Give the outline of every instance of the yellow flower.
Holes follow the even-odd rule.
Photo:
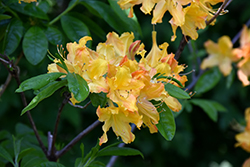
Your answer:
[[[175,18],[172,18],[170,21],[174,35],[172,36],[171,41],[174,41],[176,37],[176,30],[179,25],[181,29],[183,34],[187,36],[188,36],[194,40],[196,40],[198,37],[197,28],[199,29],[203,29],[206,27],[206,23],[205,22],[208,14],[201,9],[196,3],[190,3],[192,4],[184,9],[185,16],[185,20],[184,24],[180,25],[176,24]]]
[[[132,111],[136,111],[138,110],[136,104],[136,99],[139,95],[140,91],[144,86],[143,82],[139,80],[133,79],[129,68],[125,66],[118,66],[117,69],[117,71],[114,77],[110,78],[107,78],[107,82],[110,89],[108,94],[107,95],[112,101],[116,103],[120,106],[123,107],[127,110]]]
[[[250,153],[250,107],[246,109],[245,112],[245,119],[247,123],[246,128],[245,126],[245,131],[241,133],[236,135],[235,137],[238,143],[235,144],[236,147],[240,146],[241,147],[245,150]]]
[[[218,40],[218,44],[215,43],[210,40],[205,43],[205,46],[207,51],[209,55],[208,57],[204,59],[201,65],[201,69],[204,69],[216,66],[218,66],[223,75],[225,76],[229,75],[232,69],[232,67],[231,63],[237,61],[238,58],[237,57],[233,52],[232,45],[232,43],[229,37],[227,36],[223,36]]]
[[[170,13],[173,17],[174,23],[178,26],[179,26],[183,25],[185,21],[183,9],[182,5],[186,5],[190,3],[192,1],[190,0],[160,0],[155,7],[155,8],[153,12],[152,24],[161,23],[162,23],[162,19],[166,11],[169,11]]]
[[[69,71],[69,72],[78,74],[84,78],[87,82],[90,89],[90,92],[98,93],[103,92],[107,93],[109,88],[108,87],[106,80],[103,76],[103,75],[107,73],[108,69],[108,62],[100,56],[94,51],[86,47],[87,40],[88,42],[92,38],[87,36],[80,39],[78,45],[76,42],[67,44],[67,48],[68,52],[67,59],[63,58],[66,65]],[[49,73],[54,72],[60,72],[67,73],[67,72],[56,64],[60,62],[58,59],[55,59],[53,63],[48,66],[48,71]],[[72,93],[72,95],[71,102],[74,104],[79,102],[75,100]]]
[[[250,74],[250,30],[247,29],[247,26],[244,26],[243,29],[240,39],[240,48],[236,49],[235,49],[234,53],[236,54],[238,58],[242,57],[243,59],[239,62],[237,66],[239,68],[237,73],[238,75],[238,77],[243,84],[243,86],[246,86],[250,84],[249,78]]]
[[[135,78],[142,80],[145,85],[143,88],[144,89],[141,89],[139,97],[137,99],[137,105],[139,114],[143,116],[142,119],[144,124],[149,127],[150,133],[154,133],[158,131],[158,130],[155,124],[158,124],[159,119],[159,114],[157,110],[153,104],[149,101],[155,99],[161,96],[162,92],[164,91],[164,87],[163,83],[157,82],[155,78],[155,80],[152,80],[152,77],[156,74],[156,70],[152,69],[152,71],[150,73],[146,71],[140,70],[136,71],[134,74]]]
[[[37,2],[37,0],[24,0],[19,0],[20,5],[21,3],[21,1],[25,2],[26,3]]]
[[[104,132],[104,133],[100,139],[100,140],[99,144],[106,143],[108,139],[106,134],[111,126],[113,130],[116,135],[116,136],[120,136],[122,138],[123,142],[127,144],[132,142],[135,138],[134,134],[131,131],[131,127],[129,123],[133,123],[139,128],[141,127],[142,121],[142,116],[139,115],[135,112],[133,112],[129,111],[122,107],[116,107],[111,103],[113,102],[109,102],[110,106],[111,107],[104,108],[100,108],[100,105],[97,110],[97,114],[99,118],[99,121],[104,122],[105,122],[102,128]]]

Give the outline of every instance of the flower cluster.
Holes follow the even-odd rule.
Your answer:
[[[246,124],[245,131],[236,135],[235,138],[236,139],[238,143],[235,144],[236,147],[241,147],[246,151],[250,153],[250,107],[245,110],[245,116]],[[246,167],[250,166],[250,158],[246,159],[248,160],[245,160],[244,165],[243,163],[242,167]]]
[[[156,125],[160,119],[159,114],[156,108],[150,101],[153,100],[166,103],[168,107],[174,111],[180,111],[181,105],[177,99],[169,95],[164,87],[164,83],[168,83],[177,84],[171,79],[161,78],[157,80],[156,74],[160,74],[163,76],[170,76],[184,85],[187,80],[187,76],[178,74],[184,69],[184,65],[178,65],[178,63],[174,58],[174,54],[167,54],[168,43],[164,43],[158,47],[156,40],[156,32],[152,31],[153,41],[153,45],[151,51],[146,55],[143,44],[138,40],[133,42],[134,37],[133,33],[126,32],[119,36],[114,32],[108,34],[107,39],[105,43],[99,43],[95,51],[90,49],[85,44],[92,38],[88,37],[84,37],[79,40],[79,44],[75,42],[67,44],[68,55],[64,60],[69,72],[78,74],[84,78],[87,82],[91,93],[98,93],[102,92],[107,93],[108,101],[108,105],[104,108],[98,107],[96,111],[100,121],[104,122],[103,129],[104,133],[100,139],[100,145],[108,141],[106,133],[111,126],[117,136],[120,136],[125,143],[129,143],[133,141],[135,137],[131,130],[130,123],[134,123],[139,129],[143,124],[148,127],[151,133],[158,132]],[[61,72],[68,73],[55,63],[61,62],[57,59],[54,59],[54,63],[48,66],[49,73],[54,72]],[[78,103],[72,93],[71,103]],[[136,54],[142,57],[138,63],[135,59]]]
[[[250,74],[250,30],[248,30],[246,26],[244,26],[241,34],[240,41],[240,47],[238,48],[233,49],[233,45],[229,37],[228,36],[224,36],[219,39],[217,44],[209,40],[205,44],[206,49],[209,54],[209,57],[205,58],[201,64],[201,68],[204,69],[215,66],[219,66],[220,71],[222,72],[224,76],[228,76],[230,73],[232,69],[232,67],[231,63],[233,62],[237,62],[238,72],[237,72],[239,80],[243,83],[243,86],[246,86],[250,84],[249,78]]]
[[[183,34],[195,40],[198,36],[197,29],[204,29],[206,26],[206,20],[210,19],[216,11],[213,9],[212,5],[216,5],[217,3],[224,2],[224,0],[119,0],[118,3],[122,9],[130,9],[129,17],[133,17],[133,7],[136,5],[142,4],[141,9],[142,13],[149,14],[153,11],[153,17],[151,22],[152,24],[161,23],[164,15],[167,10],[172,15],[172,19],[169,21],[171,25],[174,34],[171,40],[174,41],[176,37],[176,31],[177,27],[181,28]]]

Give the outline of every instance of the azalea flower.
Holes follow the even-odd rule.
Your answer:
[[[250,30],[247,29],[247,26],[244,26],[243,29],[240,39],[240,48],[237,49],[236,48],[234,53],[238,56],[238,58],[242,57],[243,59],[239,62],[237,66],[239,68],[237,73],[238,75],[238,77],[245,87],[246,86],[250,84],[249,78],[250,74]]]
[[[184,24],[180,25],[176,24],[176,22],[175,18],[172,18],[170,21],[174,35],[172,36],[171,41],[174,41],[176,37],[176,30],[179,25],[182,31],[182,32],[185,36],[189,36],[191,39],[196,40],[198,37],[197,29],[204,29],[206,26],[206,21],[205,23],[208,14],[201,9],[196,3],[191,3],[191,5],[186,7],[183,11],[185,15],[185,20]]]
[[[235,144],[236,147],[240,147],[239,146],[243,148],[246,151],[250,153],[250,107],[246,109],[245,112],[245,119],[247,124],[245,128],[245,131],[241,133],[236,135],[235,137],[238,143]]]
[[[96,112],[100,121],[104,122],[103,129],[104,132],[100,139],[100,144],[107,142],[108,138],[106,133],[112,126],[114,133],[122,139],[126,144],[131,142],[136,138],[132,132],[130,124],[135,123],[138,129],[143,124],[149,128],[150,133],[154,133],[158,131],[156,124],[158,124],[160,117],[156,107],[151,102],[152,100],[166,103],[168,107],[174,111],[179,111],[182,107],[178,100],[168,94],[164,87],[164,83],[170,83],[179,86],[170,78],[164,78],[158,79],[153,77],[158,73],[164,76],[175,78],[184,84],[187,80],[185,75],[181,76],[179,74],[185,67],[177,62],[174,58],[174,54],[167,54],[168,43],[164,43],[158,47],[157,43],[155,30],[152,33],[153,44],[150,52],[146,55],[144,47],[140,40],[133,41],[134,37],[133,33],[124,33],[120,36],[114,32],[108,33],[106,42],[97,44],[96,51],[89,49],[85,44],[92,38],[88,37],[84,37],[79,40],[79,43],[68,43],[67,46],[68,53],[66,58],[61,55],[70,73],[76,73],[83,77],[87,82],[91,92],[97,93],[102,92],[107,93],[108,105],[103,108],[99,106]],[[56,63],[61,63],[58,59],[54,59],[54,62],[48,66],[48,72],[59,72],[68,73]],[[71,100],[72,104],[79,103],[72,94]],[[136,54],[143,56],[138,63],[135,59]]]
[[[131,131],[131,127],[129,123],[133,123],[139,128],[141,127],[142,123],[142,116],[138,115],[138,113],[129,111],[124,108],[119,106],[115,107],[111,101],[109,101],[109,107],[104,108],[100,108],[100,105],[97,109],[97,114],[99,118],[99,121],[104,122],[104,124],[102,127],[104,133],[100,139],[99,145],[103,145],[102,144],[107,142],[108,139],[106,134],[111,126],[113,130],[116,135],[121,137],[123,141],[123,142],[127,144],[132,142],[135,138],[134,134]]]
[[[108,70],[107,63],[108,65],[107,61],[100,56],[95,52],[88,48],[86,46],[87,41],[92,40],[90,39],[92,38],[87,36],[80,39],[78,45],[76,42],[67,44],[67,48],[68,52],[67,59],[63,57],[65,63],[69,71],[69,72],[78,74],[84,78],[87,82],[90,89],[90,92],[98,93],[103,92],[108,92],[108,86],[106,81],[104,77],[103,76]],[[59,59],[54,59],[54,63],[50,64],[48,67],[48,73],[55,72],[60,72],[67,73],[67,72],[55,63],[60,63]],[[70,99],[73,104],[78,103],[80,103],[73,97],[73,93],[71,98],[72,99]]]
[[[218,44],[215,43],[210,40],[205,43],[205,47],[209,55],[207,58],[205,58],[201,64],[201,69],[212,68],[210,67],[218,66],[223,75],[225,76],[229,75],[232,69],[232,67],[231,63],[237,61],[238,59],[237,55],[235,54],[234,53],[232,46],[233,46],[231,41],[229,37],[227,36],[223,36],[218,40]]]

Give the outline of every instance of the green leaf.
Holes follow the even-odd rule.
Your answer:
[[[219,81],[221,77],[221,74],[218,68],[216,67],[217,68],[213,68],[207,71],[203,74],[202,75],[197,82],[194,88],[194,89],[198,95],[199,94],[204,93],[208,91],[214,87]]]
[[[39,165],[34,166],[36,167],[65,167],[65,166],[57,162],[44,162]]]
[[[90,96],[89,96],[93,106],[96,107],[98,107],[100,105],[102,107],[104,107],[106,105],[108,97],[107,99],[107,93],[99,92],[101,93],[91,93]]]
[[[41,101],[46,98],[50,96],[57,90],[62,87],[66,85],[67,81],[65,80],[61,80],[63,81],[56,82],[40,92],[37,96],[35,96],[29,104],[22,110],[21,115],[22,115],[27,112],[27,111],[32,109]]]
[[[46,55],[48,47],[48,41],[43,31],[40,27],[34,26],[35,27],[31,27],[26,33],[23,40],[23,48],[24,54],[26,58],[32,65],[36,65],[42,61]]]
[[[156,124],[157,127],[162,136],[168,141],[171,141],[173,138],[175,134],[176,127],[174,117],[171,110],[169,109],[167,105],[163,102],[157,109],[160,114],[160,119],[158,124]]]
[[[114,156],[112,155],[119,156],[130,156],[139,155],[143,158],[144,158],[143,154],[138,150],[132,148],[122,147],[112,147],[108,148],[104,150],[100,150],[97,155],[98,157],[103,156]]]
[[[108,1],[110,4],[110,5],[114,11],[119,17],[120,19],[126,23],[127,23],[127,25],[126,29],[131,31],[135,33],[137,33],[135,35],[137,36],[139,35],[140,34],[142,36],[141,28],[137,20],[136,18],[136,20],[131,18],[128,18],[128,16],[125,12],[125,10],[122,10],[118,4],[117,1],[112,0],[108,0]],[[138,34],[138,35],[136,35],[137,34]]]
[[[81,162],[82,162],[83,165],[84,163],[84,167],[87,167],[90,163],[91,165],[91,161],[92,163],[97,156],[97,154],[100,148],[99,141],[99,139],[96,144],[86,156]]]
[[[14,151],[15,159],[15,167],[19,167],[18,162],[19,155],[20,151],[21,144],[21,140],[17,140],[17,142],[14,136],[12,136],[13,140]]]
[[[165,84],[165,89],[168,93],[170,95],[173,97],[180,99],[190,99],[190,97],[187,92],[186,92],[180,88],[172,84],[168,83]]]
[[[104,167],[107,166],[103,163],[98,161],[94,161],[87,167]]]
[[[226,87],[228,90],[231,86],[234,80],[235,76],[235,71],[236,70],[232,69],[230,74],[227,76],[226,81]]]
[[[87,26],[91,33],[93,32],[95,34],[100,38],[103,40],[105,40],[106,34],[103,30],[98,24],[88,17],[84,15],[77,12],[72,12],[71,11],[70,16],[72,16],[82,21]]]
[[[82,160],[84,157],[84,145],[85,144],[81,143],[80,147],[82,154]]]
[[[224,106],[219,103],[215,101],[210,101],[211,105],[213,105],[213,106],[217,111],[226,112],[227,110]]]
[[[18,158],[17,162],[19,163],[22,158],[34,151],[35,151],[35,148],[29,148],[22,150],[19,155]]]
[[[60,31],[56,28],[52,27],[48,27],[45,32],[45,34],[49,42],[54,45],[58,45],[63,44],[63,40],[64,41],[62,32]]]
[[[3,20],[10,19],[11,17],[11,16],[4,14],[0,14],[0,21]]]
[[[40,89],[45,86],[51,82],[56,80],[58,78],[63,75],[67,75],[64,73],[56,72],[54,73],[50,73],[44,74],[37,76],[31,78],[26,80],[20,84],[19,88],[15,91],[17,92],[21,92],[32,89],[35,90]]]
[[[87,82],[78,74],[72,73],[68,73],[67,75],[68,85],[70,92],[72,92],[74,96],[74,97],[77,101],[81,101],[80,102],[84,100],[88,97],[89,93],[89,88]]]
[[[5,53],[8,55],[12,54],[15,51],[19,44],[23,35],[23,31],[24,29],[22,21],[14,18],[14,19],[11,20],[10,27],[7,35],[6,42]]]
[[[38,18],[47,20],[49,19],[46,13],[37,6],[36,5],[35,3],[20,3],[22,4],[16,3],[12,3],[9,7],[14,10],[16,10],[16,11],[26,15],[32,16]]]
[[[0,145],[0,157],[2,157],[8,161],[11,162],[12,165],[14,166],[15,165],[10,154]]]
[[[104,2],[99,1],[95,1],[83,0],[85,1],[80,3],[84,5],[88,8],[88,6],[91,6],[106,22],[120,34],[125,31],[128,31],[126,23],[124,21],[117,17],[117,15],[110,6],[104,3]]]
[[[68,37],[71,41],[77,41],[81,38],[85,36],[91,36],[88,28],[83,22],[78,19],[68,15],[63,15],[61,19],[61,24],[64,31]]]
[[[190,102],[197,106],[198,106],[203,109],[206,114],[215,122],[216,122],[218,117],[218,113],[216,108],[213,104],[215,103],[210,103],[212,102],[207,100],[201,99],[194,99],[190,100]]]

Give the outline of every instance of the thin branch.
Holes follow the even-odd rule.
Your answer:
[[[12,75],[9,73],[7,78],[5,82],[2,86],[0,92],[0,97],[1,97],[3,93],[4,93],[10,82],[12,78]],[[15,63],[15,66],[17,66],[17,64],[18,64],[20,60],[23,55],[22,52],[18,57],[18,58]],[[4,63],[8,63],[7,64],[9,63],[5,60],[1,58],[0,57],[0,61]]]
[[[55,156],[55,142],[56,140],[58,127],[62,111],[65,105],[66,105],[69,100],[70,96],[70,94],[68,93],[66,94],[65,92],[65,97],[58,111],[57,117],[55,125],[54,130],[52,137],[52,143],[48,145],[51,145],[51,150],[52,151],[48,152],[48,157],[50,158],[49,160],[55,161],[58,159]],[[50,137],[49,135],[48,137]]]
[[[64,154],[70,149],[82,138],[95,128],[100,124],[101,124],[98,120],[96,121],[84,130],[79,134],[72,140],[61,150],[56,152],[55,154],[58,160],[58,158],[59,158]]]
[[[15,65],[12,60],[11,60],[5,55],[0,54],[0,56],[4,58],[5,59],[0,58],[0,60],[4,65],[9,72],[16,81],[18,86],[18,88],[21,83],[19,77],[19,70],[18,66]],[[40,146],[43,151],[46,156],[47,154],[47,152],[45,147],[39,135],[36,127],[32,117],[29,111],[26,111],[27,115],[30,122],[33,130]],[[23,92],[20,93],[23,104],[26,108],[27,104],[27,101],[25,96]]]
[[[117,160],[119,156],[112,156],[110,159],[110,160],[106,166],[107,167],[113,167],[113,166]],[[135,130],[136,126],[135,124],[132,124],[131,132],[133,132]],[[120,147],[125,147],[125,143],[121,143],[117,146],[119,147],[122,148]]]
[[[221,5],[219,9],[211,19],[206,22],[206,24],[207,26],[211,24],[221,13],[221,12],[225,11],[224,10],[229,4],[230,2],[231,4],[232,0],[225,0],[222,5]]]
[[[239,31],[232,40],[232,42],[234,45],[239,38],[240,38],[242,31],[241,29],[240,33]],[[245,25],[248,27],[250,26],[250,18]]]
[[[88,107],[91,103],[91,101],[87,102],[84,106],[78,105],[72,105],[74,104],[70,101],[68,101],[69,104],[74,107],[83,109],[87,108],[87,105]]]
[[[7,78],[5,82],[1,87],[0,93],[0,97],[1,97],[3,93],[4,93],[12,78],[12,75],[9,73]]]

